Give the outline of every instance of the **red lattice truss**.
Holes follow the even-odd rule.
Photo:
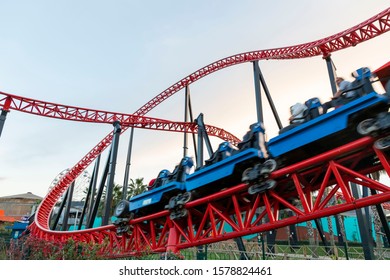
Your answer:
[[[237,237],[261,232],[340,213],[371,205],[383,203],[390,200],[390,187],[369,178],[367,174],[380,170],[384,170],[390,175],[390,158],[388,153],[376,149],[373,144],[376,139],[369,137],[365,137],[346,145],[306,160],[278,170],[272,173],[271,177],[277,181],[277,187],[273,190],[253,195],[247,194],[248,186],[244,184],[230,187],[216,194],[187,203],[188,216],[182,220],[172,221],[169,217],[169,211],[165,210],[154,214],[132,220],[129,232],[119,237],[116,233],[116,229],[113,225],[92,229],[73,232],[43,231],[36,227],[32,227],[32,233],[40,238],[64,241],[71,238],[81,241],[101,243],[104,239],[108,240],[106,249],[112,256],[123,256],[140,254],[144,252],[162,252],[168,249],[175,251],[190,247],[231,239]],[[355,198],[352,194],[350,183],[355,183],[370,190],[370,196]],[[280,215],[281,210],[290,211],[293,215]],[[374,157],[375,162],[367,167],[366,160],[371,162]],[[339,199],[341,191],[343,199]],[[231,226],[229,231],[225,225]]]
[[[101,242],[108,237],[109,241],[107,248],[112,254],[123,255],[131,255],[149,248],[153,251],[165,251],[167,247],[176,250],[192,246],[214,242],[334,214],[365,206],[388,201],[390,197],[389,187],[369,179],[364,175],[372,171],[383,169],[389,174],[389,164],[387,155],[372,148],[373,139],[368,137],[349,144],[344,147],[347,156],[341,158],[327,153],[276,171],[272,175],[278,182],[277,190],[253,196],[247,194],[245,185],[234,186],[213,196],[188,203],[189,217],[181,222],[170,221],[166,211],[132,221],[132,232],[123,236],[117,236],[113,225],[87,230],[71,232],[57,232],[49,229],[50,213],[61,194],[65,192],[71,182],[75,180],[100,153],[111,144],[112,137],[111,133],[101,141],[64,176],[40,204],[35,217],[35,222],[30,226],[31,234],[48,240],[55,239],[64,241],[69,238],[82,241]],[[356,26],[327,38],[308,43],[287,47],[242,53],[216,61],[198,70],[166,89],[144,105],[132,115],[112,113],[53,104],[24,98],[20,99],[3,93],[4,98],[0,99],[0,106],[5,110],[14,109],[43,116],[56,117],[71,120],[80,120],[94,122],[111,122],[119,119],[123,125],[156,129],[162,127],[167,130],[171,129],[167,121],[142,117],[172,95],[194,82],[212,73],[227,67],[247,62],[267,59],[295,59],[322,55],[325,58],[333,52],[347,48],[376,37],[390,30],[390,7],[379,14]],[[366,198],[353,199],[348,182],[355,182],[379,192]],[[365,158],[367,152],[358,148],[360,144],[380,158],[378,163],[366,169],[357,169],[357,163]],[[327,206],[338,191],[342,192],[345,199],[340,205]],[[281,219],[277,212],[283,209],[289,209],[294,213],[293,217]],[[304,209],[299,209],[289,202],[290,198],[299,199]],[[233,228],[233,232],[224,232],[222,224],[228,224]],[[320,191],[318,197],[312,201],[312,193],[316,190]],[[184,131],[191,129],[185,125],[177,130]],[[261,223],[266,216],[270,222]]]

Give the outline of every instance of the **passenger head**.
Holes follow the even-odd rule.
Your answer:
[[[344,79],[341,77],[337,77],[336,80],[335,79],[337,85],[339,85]]]

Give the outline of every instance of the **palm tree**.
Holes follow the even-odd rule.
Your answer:
[[[116,206],[122,199],[122,195],[123,187],[121,185],[117,184],[114,183],[113,191],[112,200],[111,214],[113,214],[113,212]]]
[[[127,199],[129,199],[134,196],[144,192],[147,190],[147,185],[144,184],[143,179],[145,178],[138,178],[134,180],[132,179],[130,179],[129,187],[128,185]]]
[[[377,209],[375,205],[371,205],[370,207],[373,217],[374,228],[375,232],[376,244],[379,251],[381,251],[382,247],[383,247],[381,235],[380,236],[381,230],[381,223]],[[381,174],[385,174],[386,173],[382,170],[376,172],[374,172],[369,175],[370,178],[378,182],[380,179]]]
[[[130,183],[127,187],[127,196],[126,198],[127,200],[134,196],[143,192],[147,190],[147,186],[143,182],[144,178],[138,178],[136,179],[130,179]],[[111,211],[112,215],[116,206],[123,198],[123,186],[119,184],[114,183],[112,198]],[[104,188],[101,199],[98,212],[101,216],[104,206],[104,204],[106,196],[106,192],[107,188]]]

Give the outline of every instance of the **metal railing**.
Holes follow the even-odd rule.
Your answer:
[[[247,259],[254,260],[336,260],[365,260],[363,249],[362,247],[349,246],[345,246],[298,245],[285,245],[279,244],[264,246],[257,242],[245,242],[246,251],[239,251],[235,242],[221,242],[199,247],[195,247],[184,250],[181,253],[184,259],[223,260],[243,260]],[[374,248],[375,259],[380,260],[390,260],[390,248]]]

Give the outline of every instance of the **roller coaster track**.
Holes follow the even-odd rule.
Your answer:
[[[290,224],[330,215],[390,200],[390,188],[368,178],[364,175],[374,171],[385,170],[390,176],[390,166],[387,154],[373,148],[374,138],[366,137],[331,151],[281,169],[272,173],[272,178],[278,181],[278,189],[249,197],[246,184],[234,186],[216,194],[185,204],[189,214],[186,219],[179,221],[171,221],[167,210],[131,221],[131,231],[121,236],[116,235],[115,227],[111,225],[92,229],[70,232],[51,231],[49,227],[50,214],[59,197],[77,177],[112,141],[112,133],[101,141],[65,175],[44,199],[38,208],[34,222],[29,228],[32,235],[48,240],[57,240],[64,241],[70,238],[81,241],[101,242],[108,239],[107,249],[113,255],[122,256],[136,254],[148,249],[159,252],[169,249],[174,251],[189,247],[223,240],[284,226]],[[231,56],[212,63],[198,70],[171,86],[148,102],[132,115],[142,117],[172,95],[194,82],[212,73],[230,66],[253,61],[275,59],[293,59],[317,56],[327,57],[333,52],[353,46],[376,37],[390,30],[390,8],[358,25],[329,37],[308,43],[286,47],[248,52]],[[358,183],[373,191],[373,196],[362,198],[353,198],[348,182]],[[339,189],[346,200],[338,205],[330,206],[329,202]],[[281,219],[278,214],[282,209],[288,209],[295,213],[292,217]],[[379,160],[368,167],[362,167],[360,163],[374,156]],[[297,208],[289,199],[299,200],[304,209]],[[224,230],[224,224],[230,225],[233,230],[229,233]],[[312,202],[312,193],[318,190],[318,197]],[[262,223],[265,218],[270,222]]]
[[[248,186],[244,184],[233,186],[215,194],[185,204],[189,216],[181,220],[173,220],[169,218],[170,212],[166,210],[153,214],[135,219],[130,222],[130,230],[122,235],[117,235],[115,225],[110,225],[98,228],[72,232],[54,231],[43,231],[36,227],[31,228],[33,234],[41,238],[51,240],[66,241],[69,237],[79,241],[101,243],[106,240],[106,251],[114,257],[135,255],[147,252],[163,252],[168,249],[175,252],[187,248],[225,240],[278,228],[340,213],[384,202],[390,200],[390,187],[369,178],[365,175],[379,170],[385,170],[390,177],[390,158],[389,154],[375,148],[373,144],[376,139],[371,137],[365,137],[317,156],[275,171],[271,175],[273,179],[277,181],[277,189],[252,195],[248,195]],[[371,196],[355,198],[349,183],[355,183],[370,190]],[[281,210],[288,211],[293,215],[280,215]],[[373,158],[377,159],[374,163],[367,166],[366,161],[372,162]],[[343,200],[339,200],[341,192]],[[227,229],[226,224],[232,229]]]
[[[194,72],[168,88],[152,99],[134,113],[137,115],[145,115],[162,102],[175,93],[196,81],[212,73],[227,67],[253,61],[262,60],[270,60],[295,59],[312,57],[321,55],[327,57],[330,53],[351,47],[368,40],[376,37],[390,30],[390,7],[382,12],[358,25],[329,37],[311,42],[287,47],[247,52],[230,56],[214,62]]]
[[[101,123],[111,124],[115,121],[119,121],[122,126],[129,127],[176,132],[182,132],[197,133],[198,127],[195,123],[176,122],[154,118],[129,114],[111,112],[58,104],[14,95],[2,92],[0,92],[0,107],[7,111],[14,110],[26,113],[47,117],[65,120],[69,120],[82,122]],[[222,129],[214,126],[206,125],[205,127],[208,134],[230,142],[235,145],[240,141],[237,137]]]

